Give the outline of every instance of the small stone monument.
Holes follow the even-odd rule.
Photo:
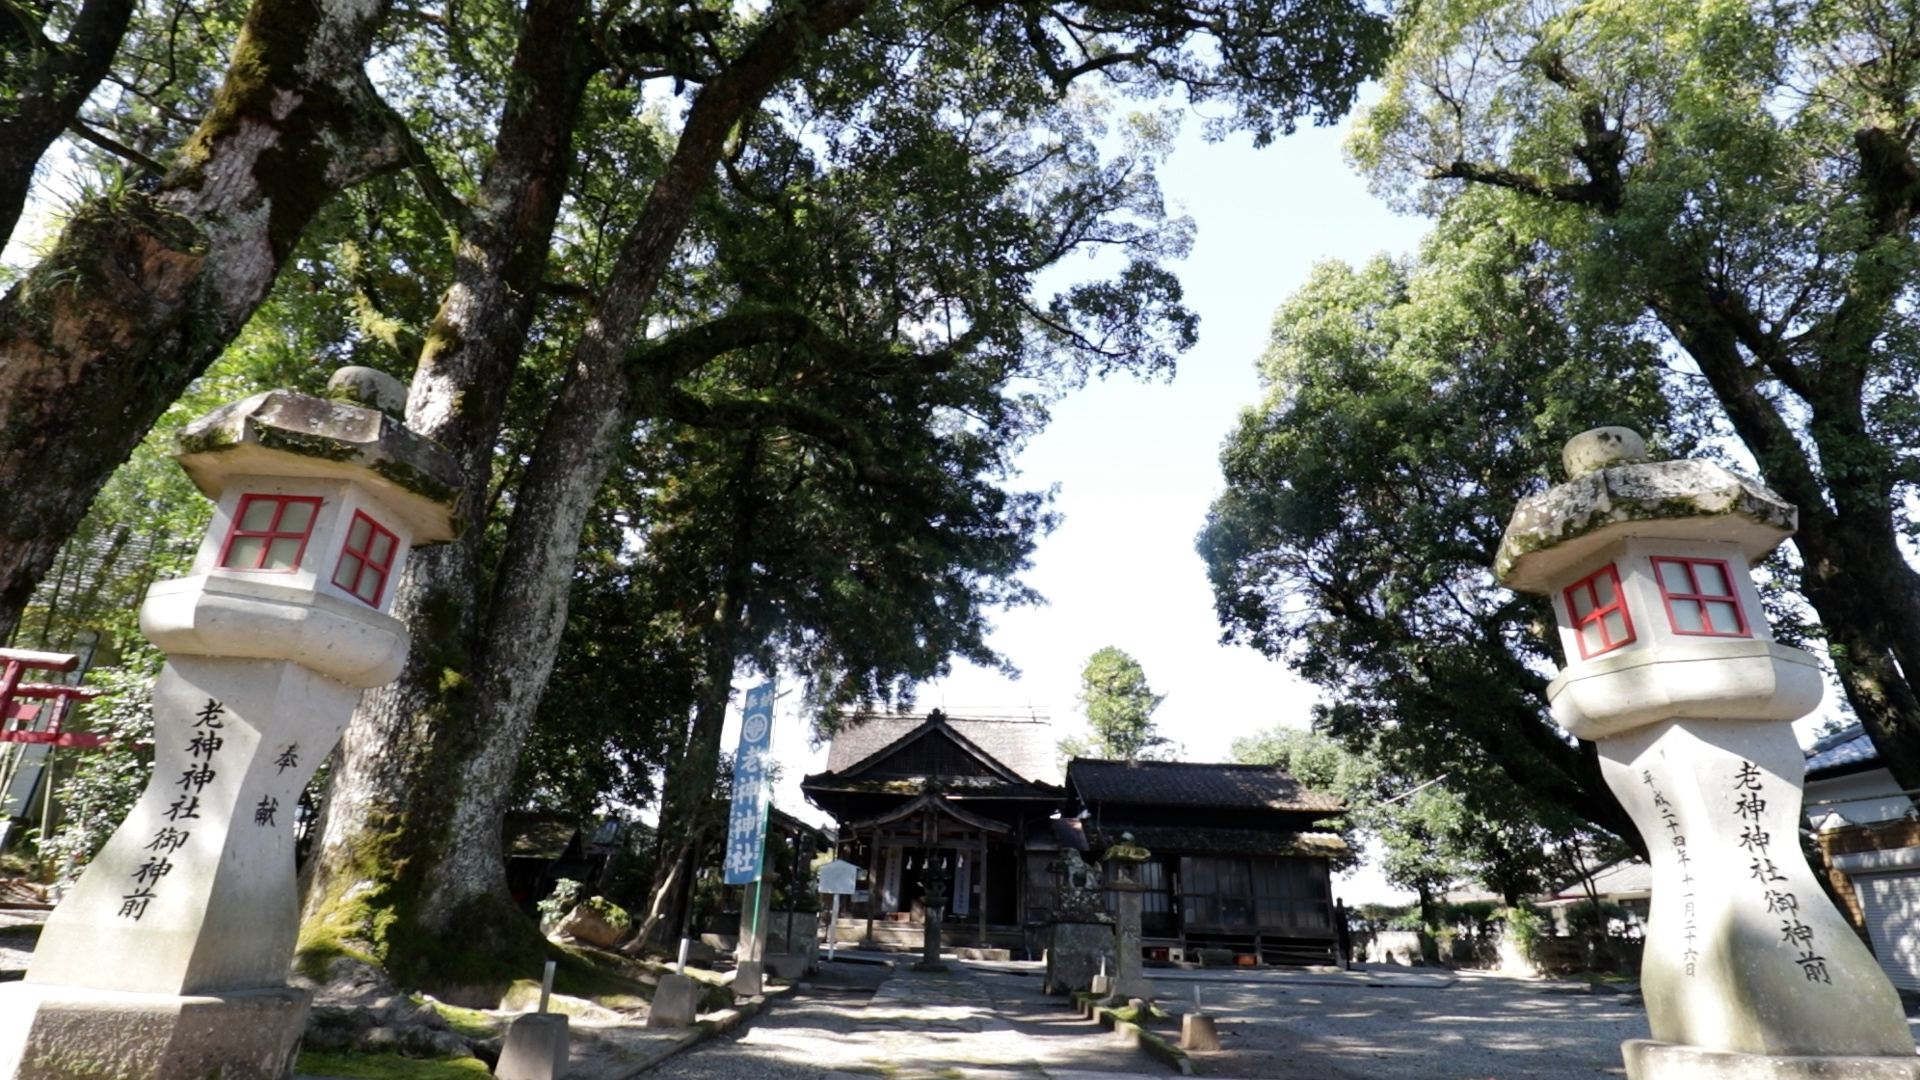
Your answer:
[[[1120,843],[1109,847],[1102,861],[1110,870],[1106,887],[1116,893],[1116,968],[1110,991],[1112,998],[1122,1001],[1138,998],[1151,1001],[1154,994],[1153,987],[1143,974],[1142,923],[1143,893],[1145,888],[1140,879],[1139,867],[1151,857],[1149,850],[1136,843],[1131,832],[1123,832]]]
[[[1797,509],[1757,483],[1702,460],[1647,462],[1643,440],[1627,428],[1600,428],[1575,437],[1565,449],[1568,482],[1520,502],[1508,527],[1494,568],[1503,585],[1551,597],[1568,665],[1547,688],[1553,716],[1569,733],[1596,743],[1606,779],[1652,851],[1653,889],[1641,980],[1653,1038],[1624,1044],[1631,1080],[1707,1077],[1920,1077],[1920,1065],[1899,998],[1874,960],[1816,883],[1797,840],[1805,765],[1790,724],[1816,707],[1823,691],[1822,671],[1812,655],[1773,641],[1749,568],[1795,531]]]
[[[1067,994],[1092,988],[1096,973],[1105,970],[1114,952],[1114,926],[1101,901],[1100,872],[1084,862],[1076,848],[1063,848],[1060,862],[1056,864],[1061,876],[1048,926],[1044,991],[1050,994]]]
[[[155,764],[145,793],[47,922],[24,982],[0,987],[0,1077],[277,1078],[287,1073],[304,1025],[307,994],[284,985],[298,930],[293,844],[295,808],[309,777],[333,749],[363,690],[396,678],[409,648],[408,631],[388,611],[395,583],[413,546],[451,540],[458,530],[450,512],[461,478],[449,454],[377,409],[275,390],[226,406],[186,427],[177,460],[217,508],[189,577],[153,585],[140,612],[141,630],[169,655],[154,690]],[[387,376],[383,389],[390,401],[399,384]]]
[[[923,904],[925,915],[923,926],[923,947],[921,960],[913,965],[913,970],[925,972],[944,972],[949,969],[941,959],[943,921],[948,895],[944,881],[935,875],[935,871],[930,866],[924,879]]]

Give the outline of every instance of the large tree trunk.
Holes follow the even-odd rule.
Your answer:
[[[305,894],[306,912],[322,933],[368,936],[359,911],[339,905],[343,891],[356,885],[397,886],[378,906],[404,907],[418,891],[419,880],[395,880],[426,864],[418,852],[438,842],[432,809],[448,780],[436,770],[471,733],[454,719],[466,708],[466,675],[477,635],[484,529],[506,397],[532,325],[554,228],[573,164],[573,140],[586,87],[597,67],[585,0],[531,0],[514,60],[493,157],[482,180],[479,207],[465,221],[453,279],[429,332],[411,387],[407,424],[451,450],[466,476],[458,512],[471,525],[458,542],[418,552],[410,562],[392,608],[414,634],[407,667],[398,681],[364,696],[341,744]]]
[[[0,74],[0,247],[4,247],[16,226],[30,192],[34,171],[49,147],[75,119],[81,106],[106,74],[134,11],[132,0],[86,0],[64,41],[56,43],[44,38],[44,27],[30,31],[7,14],[0,14],[0,63],[10,55],[32,55],[35,62]]]
[[[805,46],[846,26],[864,10],[868,0],[819,0],[802,9],[773,17],[740,56],[698,93],[674,153],[651,191],[602,291],[599,308],[588,322],[518,490],[481,644],[470,659],[468,707],[454,720],[462,739],[450,751],[443,777],[447,798],[436,805],[416,931],[432,937],[456,931],[464,913],[497,908],[506,895],[500,829],[512,777],[558,650],[581,528],[630,422],[632,376],[626,362],[658,283],[704,189],[710,184],[728,133],[771,92]]]
[[[157,193],[128,192],[91,198],[75,210],[53,251],[0,301],[0,567],[0,640],[10,634],[27,599],[103,484],[175,398],[232,340],[255,310],[314,214],[342,188],[401,159],[385,112],[361,70],[387,4],[348,0],[255,0],[238,39],[226,78],[208,114]]]

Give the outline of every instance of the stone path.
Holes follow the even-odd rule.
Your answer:
[[[791,999],[778,1002],[740,1035],[711,1041],[671,1059],[645,1075],[662,1080],[845,1080],[883,1076],[891,1080],[1129,1080],[1170,1075],[1169,1071],[1070,1012],[1061,1000],[1039,995],[1038,980],[975,970],[955,962],[945,974],[913,972],[904,962],[894,968],[842,961],[823,965],[821,974]]]

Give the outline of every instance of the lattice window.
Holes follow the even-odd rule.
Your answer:
[[[322,499],[315,497],[249,494],[242,497],[233,525],[225,542],[219,564],[222,568],[253,571],[290,572],[297,570],[313,527]]]
[[[1656,557],[1652,561],[1672,629],[1676,634],[1705,636],[1750,637],[1751,632],[1735,589],[1730,566],[1722,560]]]
[[[1564,598],[1578,639],[1582,659],[1589,659],[1631,643],[1635,638],[1633,623],[1625,602],[1616,568],[1610,564],[1565,590]]]
[[[398,545],[396,535],[382,527],[363,512],[355,512],[332,582],[372,606],[379,607]]]

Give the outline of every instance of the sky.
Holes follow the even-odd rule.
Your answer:
[[[1160,179],[1172,211],[1192,215],[1198,230],[1191,256],[1175,267],[1201,320],[1199,344],[1183,357],[1172,382],[1117,376],[1076,391],[1055,406],[1051,425],[1020,454],[1018,486],[1031,489],[1057,484],[1061,526],[1038,545],[1026,580],[1049,602],[996,615],[991,645],[1022,671],[1018,680],[964,664],[949,678],[921,686],[916,707],[955,714],[1029,712],[1051,720],[1059,738],[1084,730],[1075,700],[1082,668],[1092,652],[1111,644],[1135,656],[1164,702],[1154,716],[1161,732],[1182,744],[1186,761],[1226,761],[1231,741],[1275,724],[1304,727],[1317,693],[1280,664],[1244,647],[1222,646],[1204,567],[1193,546],[1210,503],[1221,490],[1218,450],[1242,409],[1259,401],[1255,362],[1264,349],[1273,311],[1323,260],[1363,261],[1380,252],[1410,252],[1427,229],[1424,219],[1396,215],[1371,195],[1340,153],[1344,129],[1306,129],[1257,151],[1244,136],[1209,144],[1190,117]],[[790,694],[776,724],[774,752],[783,764],[776,804],[809,820],[826,820],[799,792],[799,777],[824,768],[825,748],[810,748]],[[1350,903],[1398,897],[1378,876],[1364,871],[1345,890]]]

